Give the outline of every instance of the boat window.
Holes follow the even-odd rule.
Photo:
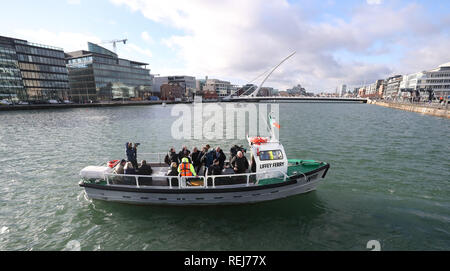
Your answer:
[[[281,160],[283,159],[283,155],[281,151],[282,150],[270,150],[268,151],[261,151],[259,155],[260,160],[262,161],[273,160]]]

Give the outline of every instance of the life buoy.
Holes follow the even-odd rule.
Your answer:
[[[252,137],[250,140],[250,142],[254,144],[259,145],[263,143],[267,143],[268,141],[268,139],[263,137],[261,137],[257,136],[259,137]]]
[[[112,160],[107,163],[108,167],[113,168],[119,163],[119,160]]]

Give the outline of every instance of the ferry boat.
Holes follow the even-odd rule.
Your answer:
[[[288,159],[284,147],[275,137],[274,129],[272,128],[270,137],[247,137],[249,148],[246,154],[250,156],[248,172],[240,174],[228,174],[185,177],[181,176],[167,176],[169,166],[162,161],[167,153],[146,154],[155,158],[150,164],[153,170],[152,175],[129,175],[113,174],[113,162],[109,162],[107,165],[86,167],[80,171],[81,180],[78,185],[83,188],[88,198],[92,199],[143,205],[147,204],[162,205],[223,205],[255,203],[283,198],[305,193],[315,190],[320,181],[325,177],[330,167],[326,162],[312,160]]]

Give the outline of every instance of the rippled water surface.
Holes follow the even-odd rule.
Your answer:
[[[314,192],[277,201],[248,205],[223,207],[167,207],[137,206],[88,200],[78,185],[80,168],[125,156],[124,143],[130,141],[142,143],[139,152],[165,152],[169,146],[181,147],[185,142],[174,140],[170,135],[171,125],[176,118],[170,115],[172,106],[140,106],[132,107],[0,112],[0,162],[2,166],[0,182],[0,250],[290,250],[367,250],[366,245],[369,240],[379,240],[382,250],[450,250],[450,169],[449,148],[450,120],[364,104],[280,104],[281,139],[289,157],[322,160],[330,163],[331,167],[325,179]],[[186,141],[188,146],[220,143],[227,151],[234,141]]]

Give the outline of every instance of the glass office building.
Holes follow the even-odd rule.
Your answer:
[[[149,69],[145,67],[149,64],[119,58],[116,54],[102,47],[92,43],[88,43],[88,51],[78,51],[66,53],[66,62],[69,74],[70,91],[69,96],[76,102],[100,101],[123,100],[144,100],[151,96],[152,86],[152,76]]]
[[[0,36],[0,99],[6,99],[15,102],[23,101],[32,102],[47,102],[50,100],[56,100],[60,102],[68,99],[68,91],[69,89],[67,69],[65,65],[64,51],[60,48],[32,43],[28,41]]]

